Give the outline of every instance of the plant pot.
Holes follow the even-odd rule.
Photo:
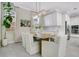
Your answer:
[[[3,39],[2,42],[2,46],[7,46],[8,42],[7,44],[7,39]]]

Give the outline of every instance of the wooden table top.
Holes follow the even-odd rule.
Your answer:
[[[36,32],[35,34],[34,32],[34,37],[42,38],[43,39],[53,37],[55,37],[55,34],[50,32],[51,33],[48,32],[46,33],[39,34],[42,36],[37,36]]]

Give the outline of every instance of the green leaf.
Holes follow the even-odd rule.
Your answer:
[[[12,22],[12,18],[9,14],[8,16],[6,16],[3,22],[3,24],[6,28],[10,28]]]
[[[11,5],[9,1],[7,4],[8,7],[11,7]]]

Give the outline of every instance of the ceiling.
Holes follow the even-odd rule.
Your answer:
[[[29,10],[34,11],[47,10],[52,11],[56,9],[58,9],[63,13],[69,12],[67,13],[71,16],[79,16],[79,2],[37,2],[39,3],[33,2],[14,2],[14,5],[24,8]],[[36,5],[37,5],[37,6],[36,7]]]

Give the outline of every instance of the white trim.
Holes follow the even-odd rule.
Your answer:
[[[14,6],[18,8],[21,8],[27,10],[31,12],[35,12],[35,11],[28,8],[22,7],[24,6],[19,6],[14,3]]]

